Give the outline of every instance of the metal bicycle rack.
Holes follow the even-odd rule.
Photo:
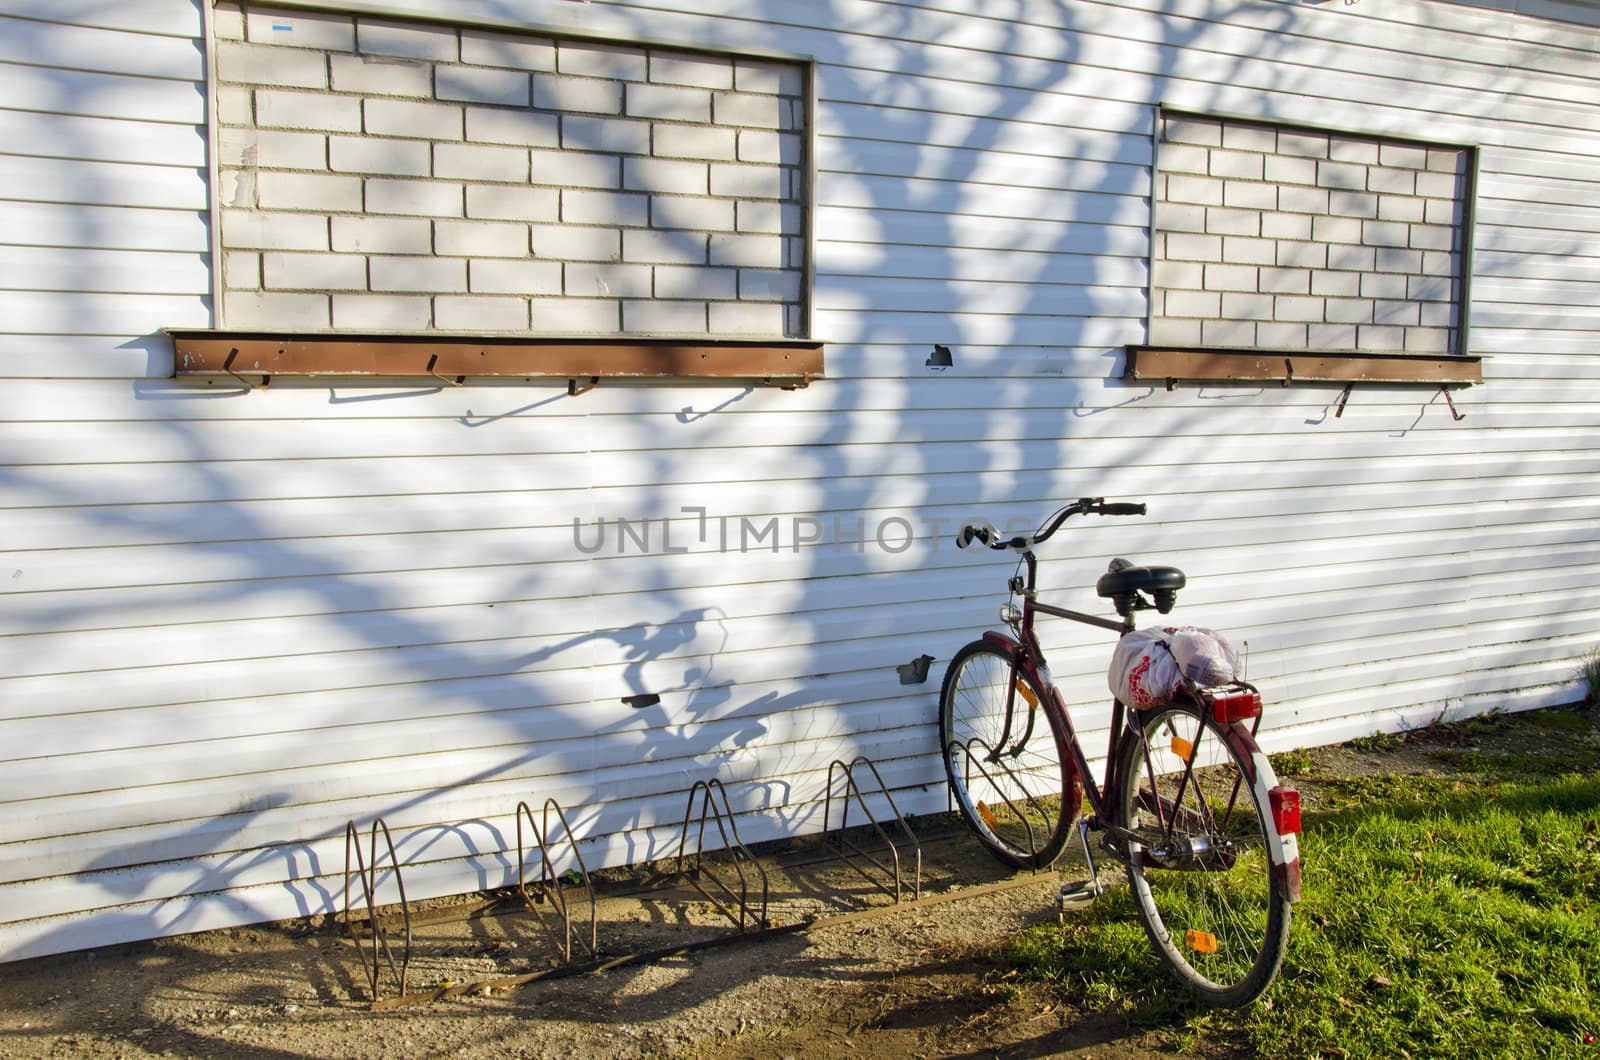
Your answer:
[[[1000,769],[1023,794],[1026,801],[1045,823],[1053,818],[1018,779],[1015,774],[982,739],[975,737],[963,744],[955,743],[964,751],[969,770],[969,781],[967,785],[970,791],[970,769],[975,768],[1003,800],[1008,810],[1020,821],[1027,832],[1030,853],[1037,854],[1038,847],[1033,828],[1028,819],[1012,799],[996,781],[995,777],[984,765],[984,757],[973,753],[974,744],[979,747],[988,755],[994,758]],[[995,824],[988,822],[993,829]]]
[[[369,832],[369,857],[362,858],[361,837],[355,819],[350,820],[346,827],[343,925],[347,934],[361,956],[374,1004],[379,1000],[383,966],[385,962],[401,996],[407,993],[406,977],[412,950],[412,924],[400,866],[388,826],[382,818],[375,818]],[[376,898],[379,867],[378,858],[378,838],[381,831],[388,852],[389,866],[399,892],[404,932],[401,958],[397,966],[389,940],[389,933],[376,912]],[[352,866],[361,880],[362,894],[366,906],[367,928],[372,940],[370,957],[357,936],[351,908],[351,888]]]
[[[913,901],[921,898],[922,849],[920,844],[896,805],[875,764],[865,756],[858,756],[847,764],[842,760],[834,760],[829,767],[824,806],[824,833],[832,832],[835,775],[842,775],[845,789],[839,801],[842,807],[839,825],[833,843],[840,858],[870,882],[892,896],[897,905],[902,899],[902,862],[899,849],[882,823],[872,813],[854,773],[858,766],[865,766],[872,776],[877,792],[886,800],[897,828],[914,851]],[[893,865],[887,865],[848,837],[850,808],[852,801],[859,806],[867,821],[888,849]],[[892,891],[880,880],[862,868],[857,857],[894,879]]]
[[[516,810],[517,824],[518,881],[517,890],[525,905],[549,936],[564,962],[573,960],[573,934],[571,913],[567,900],[567,889],[556,872],[550,850],[550,817],[552,810],[559,820],[566,843],[573,856],[589,906],[589,928],[586,942],[580,934],[579,941],[589,958],[597,957],[597,907],[591,879],[581,855],[571,826],[558,802],[552,798],[545,801],[542,814],[543,828],[535,824],[532,811],[526,801],[519,802]],[[533,894],[529,890],[528,850],[524,840],[524,820],[540,853],[539,880],[532,882]],[[549,902],[562,924],[560,933],[550,924],[540,906],[545,901]]]
[[[699,893],[740,930],[763,930],[767,928],[768,882],[766,871],[740,839],[726,790],[720,781],[715,778],[696,782],[689,791],[677,863],[677,873],[689,881]],[[706,865],[703,857],[707,819],[715,824],[721,837],[723,850],[731,859],[740,885],[737,893]],[[694,818],[695,796],[702,792],[697,843],[688,870],[690,829]],[[760,881],[760,912],[756,915],[750,905],[750,879],[745,868],[746,864],[754,869]],[[702,877],[716,886],[723,896],[737,904],[737,912],[701,884]]]

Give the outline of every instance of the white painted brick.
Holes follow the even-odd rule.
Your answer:
[[[1442,302],[1449,301],[1454,298],[1454,285],[1450,278],[1444,277],[1406,277],[1407,284],[1404,294],[1394,296],[1409,298],[1415,300],[1425,300]],[[1401,277],[1392,277],[1393,280]]]
[[[554,71],[556,67],[555,42],[546,38],[526,37],[467,29],[462,29],[460,35],[461,59],[464,63],[529,71]]]
[[[327,137],[321,134],[271,130],[224,128],[219,131],[219,160],[221,165],[308,170],[319,170],[328,168]]]
[[[1458,194],[1458,179],[1454,174],[1434,173],[1416,173],[1415,182],[1415,193],[1420,195],[1443,199],[1454,199]]]
[[[1257,323],[1257,345],[1274,349],[1299,350],[1308,348],[1308,326],[1304,324],[1264,322]]]
[[[1148,341],[1152,344],[1161,345],[1200,346],[1202,339],[1202,322],[1197,319],[1189,319],[1162,317],[1151,321]]]
[[[1228,319],[1262,321],[1273,319],[1274,301],[1271,295],[1231,292],[1221,295],[1221,316]]]
[[[360,137],[333,136],[328,139],[328,156],[330,168],[334,171],[397,176],[426,176],[430,174],[430,155],[429,144],[423,141]]]
[[[1264,158],[1260,154],[1221,150],[1213,150],[1210,155],[1210,175],[1218,177],[1253,180],[1261,180],[1264,170]]]
[[[1262,267],[1258,273],[1258,289],[1263,292],[1289,294],[1304,294],[1311,293],[1311,270],[1307,269],[1272,267]]]
[[[565,293],[571,297],[648,298],[652,296],[652,270],[645,265],[593,264],[565,264]]]
[[[222,214],[222,246],[229,248],[269,250],[329,250],[329,219],[325,216],[290,213],[265,213],[256,211],[223,209]]]
[[[1418,271],[1425,275],[1440,276],[1456,276],[1460,270],[1459,257],[1456,253],[1427,251],[1423,253],[1421,266]]]
[[[465,112],[465,131],[467,141],[535,147],[556,147],[560,140],[557,115],[521,110],[468,107]]]
[[[648,224],[648,197],[640,194],[566,189],[561,192],[561,221],[571,224],[614,224],[623,226],[642,227]]]
[[[432,92],[432,73],[430,65],[422,61],[378,56],[354,55],[332,55],[330,59],[331,84],[335,91],[374,95],[428,97]]]
[[[785,234],[795,234],[804,231],[804,212],[798,205],[767,200],[739,201],[736,205],[735,227],[742,232]]]
[[[734,230],[735,210],[733,201],[668,195],[651,196],[651,222],[653,227],[660,229],[676,229],[683,228],[712,232],[726,232]]]
[[[292,50],[240,43],[218,42],[216,53],[218,78],[224,81],[273,86],[325,89],[327,85],[327,57],[319,51]]]
[[[1223,201],[1223,180],[1207,177],[1195,177],[1173,174],[1165,178],[1166,189],[1165,200],[1172,202],[1219,206]]]
[[[1378,158],[1377,144],[1369,141],[1354,140],[1331,136],[1329,146],[1329,158],[1334,161],[1364,165],[1376,164]]]
[[[560,211],[560,194],[556,189],[520,186],[468,185],[466,193],[466,216],[474,219],[534,221],[557,221]]]
[[[562,72],[600,78],[611,78],[625,80],[645,80],[648,72],[646,54],[642,49],[568,40],[558,41],[557,58],[557,69]]]
[[[219,85],[216,91],[219,122],[225,125],[246,126],[253,124],[255,120],[254,92],[250,89],[235,86]]]
[[[587,150],[637,154],[650,154],[650,125],[646,122],[627,119],[605,118],[585,118],[564,116],[562,120],[562,148],[573,150]]]
[[[1366,298],[1378,299],[1382,298],[1393,299],[1403,299],[1407,297],[1407,285],[1408,279],[1405,275],[1391,274],[1363,273],[1361,277],[1360,294]]]
[[[560,262],[524,260],[472,260],[469,264],[469,284],[471,292],[478,293],[537,295],[560,294],[563,286],[563,266]]]
[[[1377,160],[1383,166],[1416,169],[1427,169],[1429,162],[1429,152],[1427,147],[1386,143],[1380,146]]]
[[[1209,171],[1209,152],[1205,147],[1173,143],[1167,143],[1160,147],[1158,158],[1160,170],[1165,173],[1204,175]]]
[[[367,99],[362,102],[367,134],[451,140],[460,140],[463,136],[463,107],[458,104],[381,99]]]
[[[731,89],[733,85],[733,62],[727,58],[690,56],[686,54],[657,52],[650,55],[648,71],[650,80],[657,83],[715,89]]]
[[[529,75],[521,71],[440,65],[435,68],[435,94],[439,99],[508,106],[525,107],[530,104],[531,92]]]
[[[1316,163],[1313,159],[1282,155],[1269,155],[1265,157],[1264,178],[1271,182],[1310,185],[1315,183],[1316,175]]]
[[[261,254],[253,252],[228,251],[223,253],[223,265],[224,287],[233,290],[259,289],[261,285]]]
[[[1221,311],[1221,295],[1213,292],[1183,291],[1167,291],[1164,300],[1164,315],[1170,317],[1215,318],[1219,316]]]
[[[1357,327],[1357,351],[1394,351],[1403,349],[1404,339],[1404,329],[1400,327],[1377,325],[1362,325]]]
[[[1420,323],[1419,303],[1401,300],[1377,300],[1374,305],[1373,322],[1380,324],[1414,326]]]
[[[1329,212],[1335,216],[1352,217],[1367,219],[1374,219],[1378,217],[1378,196],[1372,193],[1337,190],[1329,191]]]
[[[1328,249],[1324,244],[1280,241],[1278,245],[1276,264],[1281,267],[1312,268],[1328,267]]]
[[[1360,273],[1338,271],[1316,270],[1311,273],[1312,283],[1309,293],[1337,298],[1358,297],[1360,293]],[[1298,293],[1308,293],[1302,290]]]
[[[1425,208],[1428,204],[1424,199],[1402,196],[1384,195],[1379,198],[1378,219],[1391,221],[1420,222],[1425,219]]]
[[[1427,353],[1450,353],[1452,331],[1444,328],[1409,327],[1405,329],[1404,348],[1406,352]]]
[[[622,111],[623,87],[618,81],[556,74],[534,74],[533,79],[533,104],[538,107],[566,112],[602,114],[618,114]]]
[[[1425,327],[1452,328],[1456,322],[1457,308],[1454,302],[1419,302],[1421,324]]]
[[[1341,245],[1327,247],[1326,260],[1326,268],[1362,272],[1372,271],[1375,267],[1375,248]]]
[[[708,260],[707,237],[704,233],[685,231],[679,232],[631,229],[622,233],[623,260],[628,262],[691,265],[703,264]]]
[[[805,92],[804,70],[798,64],[741,59],[735,61],[735,88],[741,92],[798,96]]]
[[[1423,252],[1414,250],[1389,247],[1375,248],[1375,262],[1373,267],[1378,271],[1387,272],[1418,273],[1423,271]]]
[[[219,170],[216,197],[220,205],[233,208],[254,209],[260,205],[257,190],[258,169],[252,167],[248,169],[237,169],[223,168]]]
[[[739,269],[739,296],[741,300],[763,300],[798,301],[801,294],[802,277],[798,271],[792,270],[758,269]]]
[[[621,231],[614,228],[555,225],[533,225],[531,229],[532,252],[535,256],[560,261],[582,261],[613,262],[621,259]]]
[[[1448,251],[1455,247],[1455,234],[1452,228],[1422,224],[1409,225],[1409,234],[1408,245],[1413,248],[1434,251]]]
[[[321,291],[342,290],[363,290],[367,288],[366,257],[359,255],[349,254],[288,253],[273,252],[263,255],[263,272],[264,286],[270,289]]]
[[[362,53],[391,55],[419,59],[453,62],[459,59],[458,35],[453,27],[414,23],[394,23],[362,18],[357,26],[357,44]]]
[[[230,291],[223,294],[226,327],[241,329],[270,329],[275,331],[320,330],[330,327],[329,297],[323,294],[249,291]],[[243,367],[243,371],[249,372],[249,367]]]
[[[1197,262],[1162,260],[1155,262],[1152,272],[1153,282],[1156,287],[1162,289],[1198,289],[1203,286],[1203,266]]]
[[[1360,242],[1365,245],[1377,247],[1406,247],[1410,238],[1412,227],[1399,222],[1363,221]]]
[[[1260,223],[1260,212],[1218,207],[1206,207],[1205,231],[1210,234],[1254,236],[1259,235]]]
[[[526,257],[530,251],[529,226],[525,223],[441,220],[433,222],[434,232],[433,250],[436,254],[471,257]]]
[[[1327,158],[1330,144],[1329,137],[1325,135],[1295,131],[1279,130],[1276,150],[1279,154],[1317,159]]]
[[[654,153],[661,157],[687,158],[711,160],[733,160],[736,156],[736,131],[732,129],[699,127],[665,124],[656,127],[654,131]]]
[[[529,303],[527,298],[505,297],[439,296],[434,299],[434,326],[444,330],[471,331],[527,331],[530,322]]]
[[[1163,122],[1162,139],[1170,142],[1191,144],[1209,147],[1220,147],[1222,142],[1222,125],[1216,121],[1189,117],[1169,117]]]
[[[1276,129],[1270,126],[1228,123],[1224,125],[1222,146],[1228,150],[1254,152],[1271,152],[1276,150]]]
[[[1457,149],[1429,149],[1426,168],[1432,172],[1449,173],[1453,174],[1465,171],[1467,152]]]
[[[461,184],[432,181],[370,178],[366,182],[366,209],[368,213],[447,217],[459,217],[463,215],[463,188]]]
[[[1326,243],[1362,243],[1363,220],[1353,218],[1324,216],[1313,218],[1313,240]]]
[[[764,336],[777,336],[785,333],[785,322],[784,306],[779,303],[725,302],[712,302],[709,306],[709,329],[712,334],[722,336],[741,335]]]
[[[361,294],[334,294],[332,310],[333,327],[346,330],[379,331],[419,331],[428,329],[431,324],[431,299],[425,295],[412,296]]]
[[[257,11],[252,9],[246,16],[246,36],[253,43],[290,47],[317,49],[324,51],[350,51],[354,44],[353,20],[349,15],[291,12],[280,10]]]
[[[1308,328],[1308,339],[1311,349],[1354,351],[1356,343],[1356,326],[1345,324],[1321,324],[1311,323]]]
[[[1273,212],[1264,212],[1261,217],[1261,234],[1263,238],[1305,241],[1311,239],[1312,219],[1309,215]]]
[[[614,189],[620,187],[621,160],[612,155],[564,150],[536,150],[531,151],[532,179],[533,183],[567,187]]]
[[[1361,191],[1366,190],[1368,169],[1366,166],[1327,161],[1318,163],[1317,184],[1322,187]]]
[[[1239,347],[1254,347],[1256,343],[1256,326],[1254,322],[1214,320],[1203,320],[1201,324],[1202,344],[1210,346]]]
[[[782,199],[789,195],[787,169],[775,166],[762,166],[722,163],[711,163],[710,168],[711,195],[745,198],[761,198]]]
[[[693,195],[706,195],[708,190],[708,166],[701,162],[630,157],[623,161],[623,186],[630,190]]]
[[[729,300],[738,298],[738,270],[727,268],[713,268],[689,266],[662,265],[655,268],[654,293],[656,298],[681,299]]]
[[[1392,194],[1410,195],[1415,192],[1417,174],[1412,171],[1380,168],[1375,167],[1368,171],[1368,187],[1371,191]]]
[[[540,298],[533,300],[531,307],[532,325],[535,330],[547,334],[586,334],[590,333],[613,334],[620,328],[620,302],[616,300],[569,298]]]
[[[1373,320],[1374,303],[1371,299],[1331,297],[1325,301],[1324,318],[1328,323],[1353,324],[1369,323]]]
[[[1156,228],[1162,231],[1199,233],[1205,230],[1205,207],[1175,204],[1167,202],[1156,202],[1154,211]]]
[[[256,123],[260,126],[342,132],[358,132],[361,127],[361,103],[357,98],[332,96],[325,93],[296,92],[260,89],[254,93]]]
[[[529,178],[529,152],[526,148],[474,144],[436,143],[433,147],[433,175],[439,177],[526,184]]]
[[[623,302],[623,332],[639,334],[704,334],[708,327],[707,305],[703,302],[687,301],[642,301],[631,300]]]
[[[1222,262],[1223,238],[1216,236],[1173,232],[1166,235],[1166,253],[1168,258],[1180,260],[1203,262]]]
[[[344,252],[395,254],[426,254],[432,251],[431,222],[424,218],[359,216],[355,217],[333,217],[332,222],[332,245],[334,250]]]
[[[1274,306],[1273,313],[1274,319],[1280,322],[1320,322],[1324,321],[1325,300],[1321,298],[1284,295],[1274,296]]]
[[[1277,205],[1277,186],[1270,184],[1229,180],[1224,183],[1223,203],[1230,207],[1257,210],[1274,210]]]
[[[753,235],[731,235],[713,234],[709,241],[709,260],[711,265],[724,265],[759,268],[781,268],[784,260],[783,238],[775,236]]]
[[[718,92],[713,95],[713,120],[716,124],[776,129],[791,127],[792,115],[782,97],[740,92]]]
[[[800,237],[787,237],[785,241],[785,267],[794,268],[803,268],[807,258],[808,250],[806,240]]]
[[[1462,223],[1464,216],[1462,204],[1452,201],[1436,199],[1425,200],[1425,211],[1422,220],[1429,224],[1451,226]]]
[[[213,33],[218,40],[243,40],[245,34],[243,14],[237,9],[225,6],[218,6],[213,9],[212,20]]]
[[[374,256],[368,258],[371,290],[379,292],[453,293],[467,291],[467,270],[465,260],[427,256]]]
[[[633,83],[626,86],[625,97],[625,111],[629,116],[674,121],[705,123],[711,120],[711,92],[707,89],[665,85]]]
[[[1278,210],[1284,212],[1311,214],[1322,214],[1327,212],[1329,200],[1329,192],[1325,189],[1287,185],[1279,187],[1278,200]]]
[[[1273,241],[1249,237],[1230,237],[1223,239],[1222,261],[1230,264],[1241,265],[1273,265],[1276,259],[1276,245]]]

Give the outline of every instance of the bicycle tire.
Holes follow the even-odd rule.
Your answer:
[[[1269,856],[1267,829],[1273,827],[1271,809],[1248,779],[1254,772],[1214,720],[1203,721],[1199,709],[1191,703],[1174,703],[1135,715],[1143,729],[1129,729],[1119,748],[1118,787],[1112,803],[1117,825],[1144,838],[1143,843],[1123,836],[1130,885],[1139,917],[1156,951],[1180,982],[1208,1005],[1239,1008],[1259,998],[1276,976],[1286,950],[1291,914],[1290,898]],[[1175,857],[1171,852],[1198,837],[1212,843],[1211,855]],[[1187,782],[1182,782],[1185,755],[1196,765]],[[1158,806],[1170,827],[1156,820]]]
[[[959,650],[948,667],[940,696],[940,751],[958,808],[981,842],[999,860],[1014,867],[1041,868],[1054,863],[1065,845],[1071,821],[1079,808],[1072,801],[1077,788],[1074,771],[1066,765],[1066,744],[1055,711],[1048,707],[1041,691],[1027,674],[1017,675],[1031,699],[1018,694],[1013,709],[1014,725],[1003,748],[994,748],[1005,730],[1006,694],[1012,666],[1008,655],[987,641],[976,641]]]

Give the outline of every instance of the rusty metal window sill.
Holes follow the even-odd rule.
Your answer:
[[[499,335],[294,333],[168,329],[174,348],[174,377],[209,380],[228,379],[252,387],[268,386],[273,378],[334,378],[348,381],[428,378],[455,387],[473,380],[567,378],[570,392],[579,393],[604,379],[718,379],[750,381],[789,388],[802,387],[824,374],[823,343],[814,340],[603,337],[532,337]]]
[[[1456,387],[1483,383],[1481,357],[1461,355],[1432,355],[1323,351],[1278,351],[1262,349],[1197,348],[1130,344],[1126,348],[1124,380],[1163,383],[1170,389],[1180,383],[1247,382],[1278,382],[1285,386],[1306,381],[1350,385],[1358,383],[1409,384],[1433,387]]]

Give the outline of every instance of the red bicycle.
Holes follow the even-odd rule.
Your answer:
[[[1130,635],[1138,610],[1170,611],[1186,578],[1176,567],[1134,565],[1118,558],[1096,584],[1097,594],[1112,601],[1120,621],[1042,603],[1037,596],[1037,561],[1033,551],[1074,515],[1144,515],[1146,505],[1084,497],[1056,511],[1034,535],[1004,538],[990,526],[964,526],[956,543],[1018,552],[1021,572],[1010,579],[1011,600],[999,610],[1008,632],[991,631],[959,650],[949,665],[940,696],[941,746],[955,801],[978,837],[997,858],[1014,866],[1038,868],[1056,861],[1075,822],[1089,868],[1089,881],[1062,889],[1063,907],[1089,902],[1101,891],[1088,831],[1101,832],[1101,850],[1124,867],[1141,921],[1157,953],[1184,985],[1209,1004],[1232,1007],[1250,1003],[1270,985],[1285,955],[1293,903],[1300,895],[1299,793],[1280,784],[1254,738],[1262,716],[1260,691],[1242,679],[1206,686],[1182,676],[1167,701],[1138,708],[1113,699],[1103,788],[1097,785],[1060,692],[1053,683],[1033,624],[1040,613]],[[1080,818],[1086,796],[1090,814]]]

